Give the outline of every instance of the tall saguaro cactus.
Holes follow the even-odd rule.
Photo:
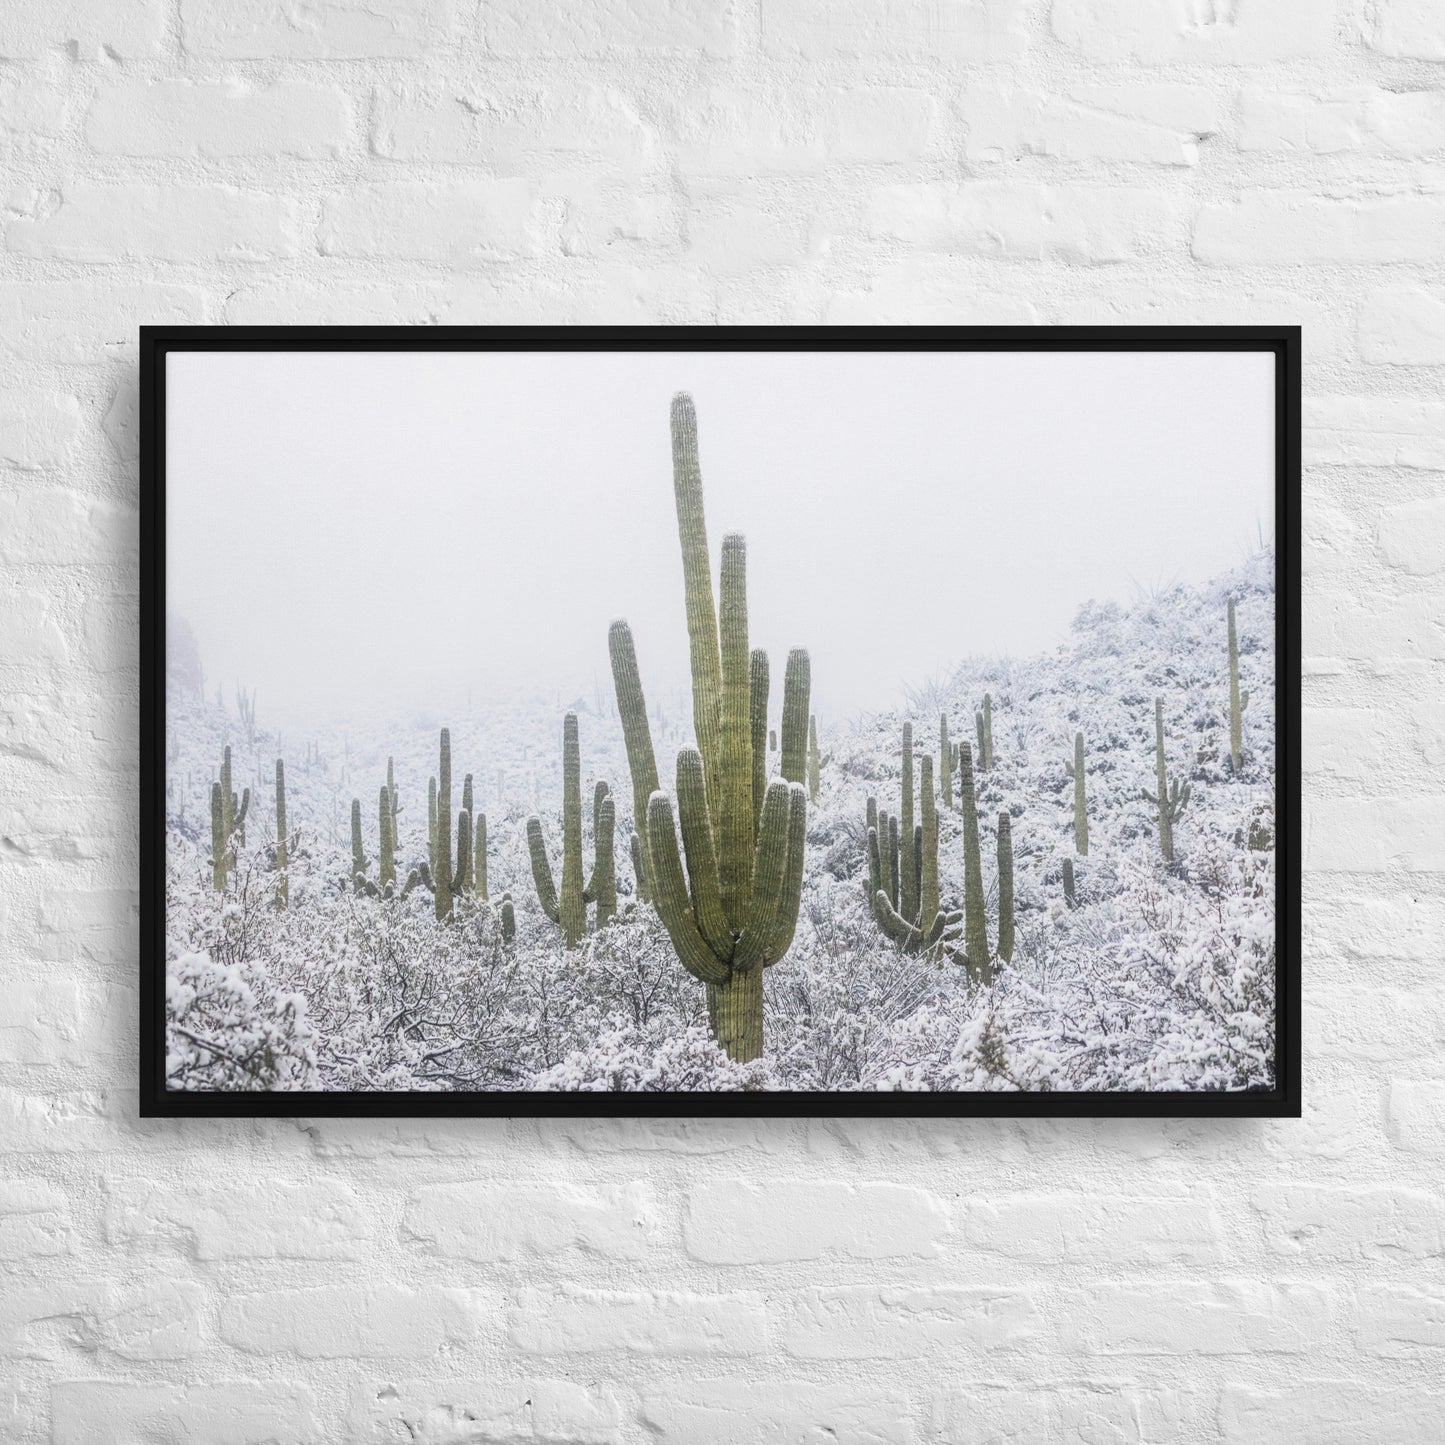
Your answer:
[[[781,777],[764,787],[753,756],[761,709],[753,694],[761,678],[748,644],[745,541],[732,533],[722,543],[718,612],[714,614],[693,402],[685,393],[675,396],[671,412],[675,495],[683,560],[697,746],[678,753],[676,776],[677,817],[670,797],[658,788],[656,765],[631,633],[625,621],[613,622],[608,644],[634,790],[647,886],[682,965],[707,985],[709,1017],[719,1044],[736,1061],[756,1059],[763,1049],[762,970],[785,955],[794,937],[801,897],[807,798],[804,786],[811,670],[806,650],[790,652],[784,678]],[[684,873],[678,845],[678,822],[688,869]]]
[[[440,920],[450,917],[453,905],[451,858],[451,753],[449,728],[441,728],[440,736],[439,770],[437,780],[436,802],[435,853],[433,868],[435,917]]]
[[[1166,862],[1172,862],[1174,857],[1173,829],[1190,797],[1190,784],[1181,783],[1177,777],[1171,782],[1167,775],[1164,741],[1163,698],[1156,698],[1155,718],[1156,726],[1156,793],[1143,790],[1143,798],[1157,807],[1161,854]]]
[[[488,863],[487,820],[485,812],[478,812],[473,829],[474,858],[473,863],[473,885],[476,896],[483,901],[489,901],[488,882]]]
[[[1014,897],[1014,859],[1011,828],[1011,815],[1005,810],[999,814],[997,841],[998,890],[999,898],[998,955],[1005,962],[1010,962],[1013,958],[1015,935]]]
[[[351,878],[354,892],[359,894],[365,892],[367,883],[365,875],[368,861],[364,855],[361,818],[361,807],[359,799],[353,799],[351,810],[351,839],[352,855]]]
[[[211,799],[213,855],[213,886],[218,891],[224,891],[230,871],[235,867],[237,842],[244,846],[244,823],[249,810],[250,790],[246,787],[239,802],[232,788],[232,762],[230,745],[225,745],[219,783],[213,784]]]
[[[275,763],[277,859],[278,878],[276,888],[276,908],[285,911],[289,900],[289,873],[288,840],[284,766],[283,760],[278,758]]]
[[[395,850],[395,817],[391,788],[384,784],[380,789],[378,807],[379,842],[378,886],[384,892],[390,887],[394,887],[396,879]]]
[[[1239,773],[1242,761],[1242,713],[1248,707],[1249,695],[1247,690],[1242,691],[1239,684],[1238,647],[1234,598],[1229,597],[1227,607],[1227,620],[1230,700],[1230,753],[1232,768],[1235,774]]]
[[[1067,774],[1074,782],[1074,831],[1076,852],[1083,857],[1088,855],[1088,832],[1084,737],[1082,731],[1077,731],[1075,741],[1073,762],[1065,764]]]
[[[592,878],[584,884],[579,738],[577,714],[568,712],[563,722],[563,862],[559,895],[548,856],[540,818],[534,815],[527,820],[527,834],[532,870],[540,904],[549,919],[561,927],[565,948],[575,948],[587,930],[586,904],[596,901],[598,927],[617,913],[614,860],[615,806],[605,783],[599,782],[594,799],[594,868]]]
[[[965,864],[965,955],[970,978],[976,983],[988,986],[993,980],[987,930],[976,797],[971,750],[966,742],[960,744],[959,767],[960,804]]]
[[[899,832],[901,847],[901,867],[899,911],[905,919],[914,920],[918,913],[917,857],[915,847],[912,726],[910,722],[904,722],[902,732],[902,767],[901,810],[899,818]]]

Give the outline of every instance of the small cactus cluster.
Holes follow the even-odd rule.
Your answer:
[[[594,794],[593,815],[594,864],[591,877],[584,886],[579,737],[577,714],[568,712],[563,723],[563,860],[559,895],[548,856],[540,818],[533,814],[527,821],[527,834],[532,870],[539,901],[549,920],[560,925],[565,948],[575,948],[587,932],[587,904],[596,903],[596,925],[599,930],[617,914],[617,897],[614,865],[615,805],[605,782],[598,781]]]
[[[232,786],[232,761],[230,745],[225,745],[219,781],[213,783],[211,792],[212,852],[212,872],[213,886],[216,891],[225,891],[230,871],[235,867],[237,846],[245,847],[244,824],[250,805],[250,788],[244,788],[239,802]]]
[[[1190,784],[1168,779],[1164,742],[1163,697],[1155,699],[1156,756],[1156,792],[1143,791],[1143,799],[1157,807],[1160,848],[1165,862],[1172,862],[1174,857],[1173,829],[1190,797]]]
[[[933,759],[926,753],[921,759],[920,797],[921,820],[914,823],[913,752],[912,725],[906,721],[903,727],[901,816],[895,817],[879,811],[875,797],[867,799],[868,900],[874,917],[885,934],[909,953],[948,946],[964,916],[955,912],[945,913],[940,906],[938,859],[938,818],[933,789]]]

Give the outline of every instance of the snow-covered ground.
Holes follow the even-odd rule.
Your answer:
[[[821,797],[811,809],[801,918],[790,954],[766,973],[765,1058],[733,1065],[709,1040],[702,986],[682,969],[652,909],[640,907],[569,954],[536,901],[524,834],[528,813],[540,812],[556,867],[561,852],[561,719],[569,707],[580,715],[587,867],[593,780],[605,777],[617,802],[619,894],[629,901],[632,792],[611,696],[550,697],[472,707],[463,718],[402,711],[280,739],[262,730],[250,745],[233,710],[172,692],[168,720],[167,1064],[171,1087],[197,1089],[445,1089],[1154,1090],[1274,1087],[1275,949],[1274,555],[1264,552],[1203,588],[1176,587],[1128,606],[1086,605],[1056,652],[1025,660],[966,659],[945,683],[919,689],[908,709],[821,730]],[[954,739],[971,739],[984,692],[992,695],[995,768],[977,778],[990,943],[997,945],[996,822],[1011,813],[1018,931],[1015,955],[987,989],[971,986],[962,962],[901,953],[881,935],[865,904],[865,808],[871,794],[891,813],[899,808],[902,721],[913,719],[916,755],[936,749],[941,711]],[[393,757],[402,807],[398,873],[426,857],[427,792],[443,724],[451,728],[455,811],[467,771],[489,824],[491,897],[514,896],[518,937],[504,945],[492,908],[463,902],[450,926],[439,927],[424,889],[398,902],[356,896],[349,886],[351,798],[361,799],[366,854],[375,878],[378,795]],[[209,791],[229,741],[236,785],[253,789],[244,850],[227,894],[211,889]],[[1154,809],[1154,697],[1164,698],[1169,769],[1193,790],[1175,833],[1175,864],[1161,860]],[[1072,784],[1065,771],[1077,729],[1086,734],[1090,854],[1076,860],[1077,908],[1065,905],[1061,864],[1073,855]],[[1240,777],[1228,771],[1226,598],[1236,597],[1246,754]],[[288,826],[295,838],[286,911],[274,909],[274,761],[286,758]],[[692,729],[681,698],[667,697],[652,729],[664,785]],[[963,853],[958,812],[941,813],[940,874],[943,897],[962,907]]]

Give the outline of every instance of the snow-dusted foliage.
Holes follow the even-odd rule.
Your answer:
[[[632,800],[619,726],[607,698],[566,703],[581,714],[584,754],[618,802],[619,920],[568,953],[535,901],[524,833],[526,814],[539,808],[550,838],[560,837],[559,699],[479,711],[472,718],[380,717],[284,742],[259,731],[253,748],[222,707],[173,688],[168,756],[167,1064],[170,1087],[185,1089],[482,1090],[1233,1090],[1274,1086],[1275,999],[1274,556],[1267,552],[1205,588],[1175,588],[1129,606],[1087,604],[1055,653],[1027,660],[971,660],[898,711],[821,729],[821,797],[810,809],[802,915],[790,954],[766,973],[764,1059],[732,1064],[709,1038],[704,988],[682,970],[652,909],[636,903],[626,848]],[[942,710],[953,738],[970,739],[983,693],[991,693],[995,767],[977,775],[990,945],[997,945],[996,827],[1001,811],[1012,817],[1017,925],[1016,953],[987,989],[971,986],[960,958],[905,954],[882,936],[866,903],[865,799],[897,806],[902,720],[912,717],[920,752],[936,739]],[[468,770],[489,823],[491,899],[510,889],[517,908],[517,940],[505,942],[492,904],[462,899],[450,923],[439,925],[424,887],[402,900],[371,897],[351,889],[350,799],[360,797],[374,878],[377,790],[394,755],[401,804],[398,875],[426,858],[427,783],[442,722],[452,727],[456,788]],[[226,741],[254,801],[228,891],[211,887],[208,788]],[[1174,834],[1174,863],[1161,859],[1154,805],[1154,698],[1163,697],[1168,768],[1192,790]],[[1237,598],[1241,683],[1249,692],[1241,772],[1230,769],[1226,602]],[[285,755],[292,846],[288,908],[275,909],[274,759]],[[963,855],[957,808],[940,810],[940,883],[945,906],[963,906]],[[1075,731],[1085,735],[1090,852],[1074,856],[1072,760]],[[676,749],[690,740],[676,705],[653,725],[665,787]],[[1064,860],[1073,859],[1078,906],[1065,903]]]

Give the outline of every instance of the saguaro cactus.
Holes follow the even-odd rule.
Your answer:
[[[354,891],[359,894],[365,892],[367,881],[365,875],[368,864],[363,847],[361,816],[361,807],[359,799],[353,799],[351,810],[351,837],[352,855],[351,878]]]
[[[899,884],[899,911],[905,919],[916,920],[918,912],[917,856],[915,846],[912,727],[910,722],[904,722],[902,732],[902,761],[901,810],[899,818],[899,834],[901,846],[901,876]]]
[[[965,956],[970,979],[986,986],[993,981],[987,929],[976,798],[971,751],[966,742],[960,745],[959,769],[960,803],[965,865]]]
[[[1006,811],[999,814],[997,841],[998,887],[999,900],[998,957],[1005,962],[1011,961],[1014,951],[1015,929],[1014,902],[1014,860],[1011,830],[1011,815]]]
[[[1085,857],[1088,853],[1088,831],[1084,739],[1083,732],[1077,731],[1075,741],[1073,762],[1065,764],[1067,774],[1074,782],[1074,825],[1075,847],[1078,854]]]
[[[428,862],[431,870],[434,874],[437,869],[437,781],[434,775],[428,780]]]
[[[605,783],[598,783],[594,799],[594,866],[592,878],[584,884],[581,809],[580,752],[577,715],[569,712],[563,722],[563,859],[560,896],[554,881],[540,820],[535,814],[527,820],[527,834],[533,875],[540,903],[548,917],[562,928],[564,947],[574,948],[587,931],[586,904],[596,901],[598,927],[617,913],[614,862],[615,806]]]
[[[285,910],[289,900],[289,875],[288,840],[285,789],[284,762],[278,758],[275,763],[276,793],[276,826],[277,844],[276,853],[278,876],[276,891],[276,907],[280,910]]]
[[[1247,690],[1241,691],[1239,684],[1238,648],[1234,598],[1228,600],[1227,613],[1230,705],[1230,753],[1232,768],[1237,775],[1240,771],[1242,759],[1242,713],[1248,707],[1249,695]]]
[[[1072,858],[1064,858],[1062,868],[1064,893],[1067,906],[1072,909],[1076,906],[1075,866]]]
[[[464,866],[459,872],[460,880],[459,892],[470,894],[474,891],[474,860],[470,845],[467,850]],[[470,829],[470,820],[474,817],[473,802],[473,781],[471,773],[467,773],[464,777],[461,809],[468,814]]]
[[[714,614],[692,398],[680,393],[672,404],[674,487],[683,557],[697,745],[677,756],[677,810],[688,867],[684,877],[672,800],[657,788],[656,767],[630,629],[621,620],[612,625],[609,648],[636,800],[647,823],[643,863],[654,902],[683,967],[708,986],[709,1017],[717,1039],[731,1058],[747,1061],[762,1053],[762,970],[785,955],[795,932],[801,893],[807,798],[804,782],[810,677],[807,651],[790,653],[784,680],[781,776],[766,787],[760,809],[755,798],[753,668],[748,648],[745,541],[735,533],[723,540],[718,612]]]
[[[770,668],[767,653],[762,649],[753,649],[750,656],[750,705],[752,764],[753,769],[752,786],[755,813],[754,826],[760,821],[762,804],[767,785],[767,754],[766,747],[767,719],[770,685]]]
[[[992,726],[992,705],[991,694],[986,693],[983,700],[982,714],[983,726],[983,752],[980,762],[982,770],[989,771],[994,768],[994,752]]]
[[[440,921],[446,918],[452,913],[453,899],[451,862],[451,756],[449,728],[441,728],[440,733],[440,748],[436,798],[436,840],[433,867],[435,917]]]
[[[378,885],[383,892],[395,885],[396,877],[395,854],[395,818],[390,786],[384,785],[380,789],[378,809],[379,842]]]
[[[515,911],[512,897],[510,892],[505,892],[501,898],[499,912],[502,938],[504,943],[512,942],[515,938],[516,932]]]
[[[224,891],[230,870],[235,867],[237,842],[244,846],[244,823],[249,810],[250,790],[246,787],[239,802],[232,788],[232,762],[230,745],[225,745],[219,782],[212,787],[213,886],[218,891]]]
[[[955,752],[950,743],[946,714],[940,714],[940,755],[939,774],[940,794],[945,808],[949,810],[953,809],[952,783]]]
[[[1173,829],[1190,797],[1190,785],[1175,778],[1171,783],[1167,776],[1164,742],[1163,699],[1156,698],[1155,718],[1156,724],[1156,794],[1143,790],[1143,798],[1157,807],[1161,853],[1166,862],[1173,862]]]
[[[397,786],[395,780],[393,759],[388,756],[387,775],[387,785],[391,806],[391,812],[390,837],[394,848],[399,845],[399,816],[400,810]]]
[[[770,730],[768,742],[769,751],[776,751],[778,747],[777,734],[776,730]]]
[[[807,783],[810,801],[816,803],[819,795],[820,781],[820,758],[817,740],[816,721],[810,714],[808,728]]]

